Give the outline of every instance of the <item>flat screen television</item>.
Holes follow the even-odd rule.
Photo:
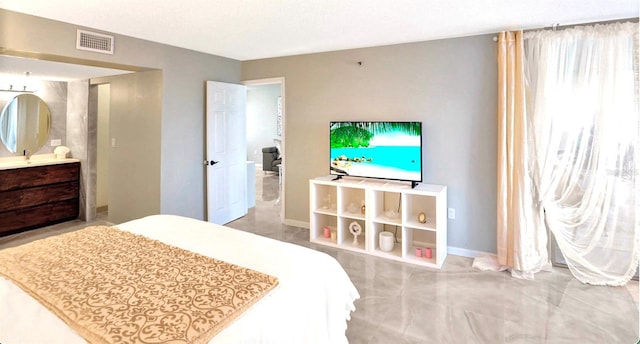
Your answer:
[[[330,124],[330,173],[339,177],[346,176],[411,181],[413,187],[422,180],[422,122],[375,121],[359,122],[333,121]]]

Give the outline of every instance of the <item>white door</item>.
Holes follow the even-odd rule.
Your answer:
[[[207,221],[219,224],[225,224],[247,214],[246,197],[246,116],[245,112],[246,94],[245,86],[241,85],[207,81],[206,86],[206,148],[207,204]]]

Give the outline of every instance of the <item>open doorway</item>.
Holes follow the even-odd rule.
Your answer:
[[[265,79],[244,81],[243,84],[247,86],[247,160],[255,162],[255,173],[277,176],[280,189],[278,193],[279,197],[273,201],[280,205],[280,220],[284,219],[285,184],[285,91],[284,78]],[[255,192],[261,192],[260,186],[256,185]]]

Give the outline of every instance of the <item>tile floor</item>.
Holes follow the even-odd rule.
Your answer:
[[[260,170],[256,175],[256,205],[246,216],[227,225],[232,227],[323,251],[337,259],[349,275],[361,294],[346,333],[350,343],[596,343],[636,343],[639,337],[638,281],[632,281],[625,287],[596,287],[584,285],[573,279],[566,269],[556,268],[551,272],[538,274],[534,281],[518,280],[503,272],[481,272],[471,267],[472,259],[450,255],[441,270],[425,268],[308,243],[308,230],[281,224],[279,220],[279,196],[278,175],[271,173],[264,174]],[[81,228],[89,224],[80,220],[6,237],[0,237],[0,249],[49,235]],[[94,224],[106,224],[106,218],[102,214]]]
[[[556,268],[551,272],[537,274],[534,282],[515,279],[505,272],[482,272],[471,267],[473,259],[450,255],[441,270],[420,267],[309,243],[308,230],[284,225],[279,220],[277,175],[257,173],[256,194],[256,207],[250,210],[248,215],[228,225],[232,227],[323,251],[337,259],[349,275],[361,294],[346,333],[350,343],[605,343],[636,343],[639,337],[638,281],[632,281],[625,287],[597,287],[584,285],[574,279],[566,269]]]

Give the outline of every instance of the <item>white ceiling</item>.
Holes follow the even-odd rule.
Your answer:
[[[107,2],[96,0],[0,0],[0,8],[48,18],[108,32],[125,35],[240,60],[247,60],[447,38],[499,32],[505,30],[549,27],[554,24],[563,25],[639,17],[639,0],[369,0],[131,0],[111,0]],[[65,81],[126,73],[125,71],[27,59],[0,56],[0,77],[22,75],[29,70],[32,78]]]
[[[639,0],[383,0],[108,0],[0,0],[0,8],[39,16],[118,34],[126,35],[239,60],[246,60],[438,39],[498,32],[506,30],[548,27],[556,23],[563,25],[639,17]]]

